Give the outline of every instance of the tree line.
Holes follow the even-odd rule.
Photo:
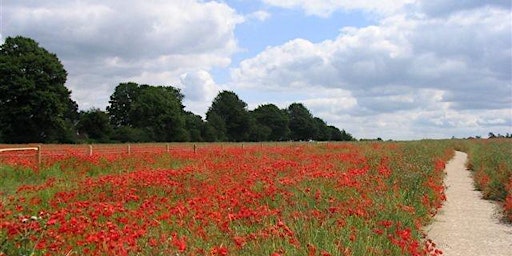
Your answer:
[[[206,114],[205,120],[200,116],[184,109],[183,102],[184,96],[179,89],[172,86],[138,84],[133,82],[121,83],[117,86],[111,96],[106,110],[95,108],[84,111],[78,111],[78,105],[70,97],[71,93],[65,86],[67,73],[57,56],[43,48],[33,39],[19,36],[6,38],[4,44],[0,46],[0,143],[35,143],[124,142],[203,142],[279,141],[300,140],[337,141],[354,140],[350,133],[327,124],[321,118],[315,117],[302,103],[293,103],[283,110],[272,104],[265,104],[249,111],[246,104],[234,91],[221,91],[214,99]]]

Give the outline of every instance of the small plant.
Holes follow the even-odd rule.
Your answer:
[[[47,228],[47,214],[41,211],[39,215],[30,216],[19,214],[13,218],[16,220],[10,223],[7,222],[2,224],[2,229],[5,229],[0,234],[0,255],[17,255],[28,256],[37,255],[38,244]]]

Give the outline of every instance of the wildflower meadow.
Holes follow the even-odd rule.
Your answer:
[[[425,237],[423,228],[430,223],[445,198],[443,181],[445,164],[453,155],[454,144],[448,141],[425,141],[410,142],[292,143],[222,144],[181,144],[149,146],[140,151],[141,146],[105,145],[93,150],[86,146],[44,145],[39,164],[34,152],[2,153],[0,160],[0,255],[294,255],[441,255],[434,242]],[[510,183],[504,187],[510,190]]]

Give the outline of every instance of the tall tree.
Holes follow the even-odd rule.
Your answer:
[[[114,92],[111,96],[110,104],[107,108],[112,123],[117,130],[116,137],[120,140],[129,140],[128,135],[138,136],[133,141],[185,141],[189,139],[185,127],[185,118],[184,107],[182,103],[183,96],[177,88],[166,86],[161,86],[139,85],[135,83],[121,83],[116,88]],[[141,136],[141,132],[146,136]]]
[[[290,130],[288,126],[289,122],[288,116],[286,112],[280,109],[274,104],[267,104],[259,106],[251,112],[251,116],[255,119],[257,126],[263,126],[258,129],[259,134],[266,134],[263,136],[263,140],[276,141],[280,141],[287,140],[289,136]]]
[[[19,36],[6,38],[5,43],[0,46],[0,114],[1,132],[3,141],[10,143],[49,142],[74,142],[74,123],[78,117],[77,104],[70,98],[71,92],[64,85],[67,78],[67,73],[57,56],[43,48],[33,39]]]
[[[195,114],[191,112],[187,111],[188,112],[185,112],[186,125],[186,129],[188,133],[188,141],[199,142],[203,141],[203,130],[205,125],[201,116]]]
[[[292,140],[309,140],[314,139],[318,131],[318,129],[314,118],[310,112],[303,104],[299,103],[292,103],[288,108],[288,113],[290,121],[289,122],[289,127],[291,132],[291,136],[290,136]]]
[[[110,117],[111,124],[115,127],[125,126],[129,126],[133,125],[131,113],[134,107],[134,104],[140,92],[139,84],[131,82],[127,83],[120,83],[115,89],[113,93],[110,97],[109,106],[107,106],[107,111]]]
[[[132,123],[134,127],[141,128],[148,133],[152,141],[186,141],[185,122],[184,113],[180,98],[176,97],[174,90],[170,90],[162,86],[152,86],[142,85],[140,94],[136,100],[131,111]]]
[[[222,140],[226,139],[230,141],[243,141],[248,139],[250,127],[250,121],[246,103],[240,99],[234,92],[228,91],[222,91],[216,96],[206,114],[207,120],[216,130],[218,134],[218,139]]]
[[[94,142],[108,142],[112,133],[112,127],[109,121],[109,117],[107,113],[97,108],[94,108],[87,111],[80,111],[80,118],[77,127],[79,134],[86,138],[86,139],[91,140]]]
[[[314,138],[315,140],[322,141],[326,141],[330,140],[331,134],[331,132],[328,127],[324,120],[320,119],[322,118],[314,117],[315,125],[316,123],[317,132],[315,137]]]

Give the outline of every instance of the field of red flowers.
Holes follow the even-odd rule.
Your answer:
[[[205,144],[193,150],[191,145],[156,146],[137,151],[125,151],[126,145],[90,152],[86,148],[75,146],[44,146],[42,164],[37,165],[34,152],[3,157],[0,167],[0,255],[274,255],[440,255],[432,242],[425,239],[422,227],[427,225],[444,199],[443,172],[445,162],[452,157],[453,151],[444,143],[433,141],[414,142],[297,144]]]
[[[483,198],[497,201],[502,205],[504,216],[507,221],[512,223],[512,141],[509,139],[492,139],[490,140],[482,140],[469,143],[466,147],[468,148],[469,160],[467,164],[469,169],[472,170],[476,188],[482,192]]]

